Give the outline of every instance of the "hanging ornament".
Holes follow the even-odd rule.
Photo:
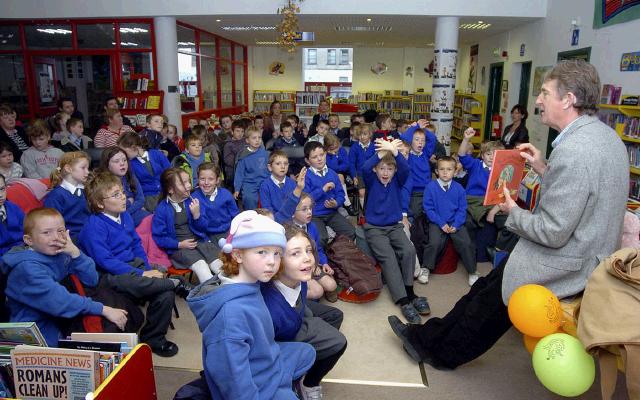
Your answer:
[[[278,13],[283,15],[283,19],[277,27],[279,45],[284,48],[290,53],[292,53],[296,51],[299,28],[298,25],[298,19],[296,14],[300,13],[300,9],[297,3],[300,3],[304,0],[288,0],[286,6],[281,9],[278,9]]]

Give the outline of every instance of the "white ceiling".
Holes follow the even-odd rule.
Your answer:
[[[308,15],[300,14],[299,19],[299,30],[315,32],[315,42],[306,42],[304,46],[395,47],[426,47],[434,41],[435,34],[436,16],[395,15]],[[227,26],[276,26],[281,20],[280,15],[226,15],[220,16],[208,15],[206,16],[190,16],[176,17],[181,21],[249,46],[255,46],[257,41],[275,41],[277,34],[275,30],[267,31],[226,31],[221,28]],[[486,30],[460,30],[459,37],[460,44],[469,44],[494,35],[540,19],[531,17],[461,17],[460,23],[474,23],[480,20],[493,25]],[[336,26],[351,27],[371,27],[372,31],[337,31]],[[367,22],[367,18],[371,18],[371,22]]]

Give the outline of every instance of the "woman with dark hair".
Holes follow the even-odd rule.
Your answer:
[[[529,142],[528,130],[525,125],[526,120],[528,116],[527,108],[522,105],[518,104],[512,108],[511,112],[512,124],[508,125],[505,129],[502,136],[501,141],[505,147],[505,149],[513,149],[516,145]]]
[[[270,105],[270,112],[264,118],[263,140],[265,145],[272,139],[277,139],[280,135],[280,127],[281,123],[285,121],[281,112],[281,104],[278,100],[274,100]]]

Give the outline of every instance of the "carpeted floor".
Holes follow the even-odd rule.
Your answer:
[[[522,343],[522,335],[512,328],[490,351],[478,359],[453,371],[438,371],[427,365],[422,369],[405,354],[399,341],[388,326],[387,315],[399,313],[399,309],[393,305],[386,289],[376,301],[365,304],[335,303],[345,314],[342,331],[349,340],[347,351],[323,383],[325,399],[373,400],[378,399],[525,399],[552,399],[559,398],[548,391],[539,383],[533,372],[530,357]],[[168,338],[180,346],[179,354],[171,358],[154,357],[159,400],[171,399],[180,386],[198,377],[198,371],[202,370],[201,355],[201,337],[194,318],[184,301],[179,300],[180,319],[174,319],[176,330],[170,331]],[[443,316],[468,289],[466,273],[460,264],[456,273],[445,275],[432,275],[429,285],[416,284],[415,293],[428,296],[433,316]],[[582,399],[600,399],[598,380]],[[489,273],[490,263],[481,263],[478,270],[483,274]],[[623,399],[622,391],[618,390],[616,398]]]

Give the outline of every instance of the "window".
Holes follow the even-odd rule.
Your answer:
[[[330,65],[335,65],[336,63],[336,50],[334,49],[328,49],[327,54],[327,64]]]
[[[0,50],[10,50],[21,49],[20,31],[18,26],[0,26]]]
[[[340,63],[341,65],[345,65],[349,64],[349,50],[347,49],[341,49],[340,52]]]
[[[119,25],[120,37],[120,45],[124,48],[151,48],[151,41],[150,24],[142,23],[122,23]]]
[[[37,49],[48,49],[46,50],[57,49],[72,48],[72,32],[71,25],[61,24],[51,24],[49,25],[33,25],[25,26],[25,30],[28,48]]]
[[[28,105],[28,96],[26,88],[24,70],[23,57],[20,55],[8,54],[0,55],[0,103],[8,103],[15,107],[19,115],[27,114],[29,112]]]
[[[79,24],[77,27],[77,39],[79,48],[111,48],[115,47],[114,24]]]
[[[339,82],[349,82],[349,77],[345,76],[340,76],[339,78]]]
[[[317,49],[308,49],[307,52],[307,64],[311,64],[313,65],[317,64]]]

